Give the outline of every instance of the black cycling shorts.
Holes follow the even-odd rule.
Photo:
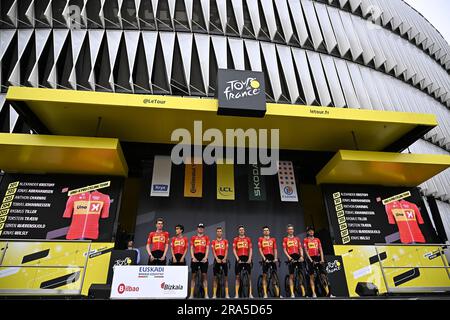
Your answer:
[[[318,264],[319,272],[323,274],[326,274],[326,272],[324,264],[320,264],[321,259],[320,256],[314,256],[310,258],[314,261],[313,262],[319,263]],[[314,264],[307,259],[308,263],[308,271],[310,275],[313,275],[314,273]]]
[[[162,260],[158,260],[163,256],[164,252],[160,250],[156,250],[151,252],[155,260],[151,261],[149,256],[148,265],[156,265],[161,266],[166,265],[166,257],[164,260],[160,261]]]
[[[300,259],[300,255],[298,253],[294,253],[290,255],[293,260],[299,260]]]
[[[265,255],[265,257],[267,260],[262,265],[263,274],[267,274],[269,270],[269,266],[271,266],[273,267],[275,271],[277,271],[277,267],[275,262],[273,262],[274,258],[274,256],[272,255]]]
[[[304,264],[302,262],[296,261],[292,261],[292,262],[288,264],[288,268],[289,272],[290,275],[294,275],[295,271],[295,267],[298,266],[298,267],[301,271],[304,267]]]
[[[181,259],[183,255],[178,253],[179,254],[175,254],[175,260],[172,261],[171,265],[180,266],[185,266],[186,264],[186,260],[185,260],[182,262],[180,262]]]
[[[238,261],[236,261],[235,266],[235,275],[237,275],[244,269],[246,269],[249,274],[251,274],[251,270],[252,268],[251,263],[238,263]],[[240,256],[239,259],[244,262],[247,262],[248,260],[248,256]]]
[[[192,273],[196,273],[198,269],[199,267],[202,273],[207,273],[208,267],[208,261],[204,262],[204,263],[200,261],[206,256],[203,254],[194,254],[195,258],[200,262],[193,262],[193,260],[191,260],[191,271]]]

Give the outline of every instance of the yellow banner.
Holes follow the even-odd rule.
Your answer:
[[[75,195],[100,189],[110,187],[111,183],[111,181],[107,181],[100,183],[73,190],[72,190],[68,192],[68,196],[70,196]]]
[[[393,196],[389,198],[385,199],[382,201],[383,205],[386,205],[393,202],[407,198],[411,196],[411,194],[408,190],[407,192],[402,193],[398,195]]]
[[[184,192],[184,197],[191,197],[202,198],[202,164],[196,164],[192,163],[190,164],[185,164],[185,169]]]
[[[235,200],[234,177],[234,164],[217,164],[217,199],[222,200]]]

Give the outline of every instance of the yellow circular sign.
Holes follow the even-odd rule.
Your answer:
[[[250,85],[253,89],[257,89],[261,86],[260,85],[259,81],[255,80],[252,80],[250,84]]]

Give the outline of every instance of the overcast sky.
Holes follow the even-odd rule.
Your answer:
[[[433,24],[435,28],[439,30],[449,44],[450,42],[450,20],[449,16],[450,12],[450,0],[404,0],[409,4],[417,10]]]

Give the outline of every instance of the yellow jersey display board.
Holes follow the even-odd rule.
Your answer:
[[[356,289],[359,283],[371,283],[377,286],[380,294],[387,293],[414,293],[435,291],[444,288],[450,288],[450,276],[449,269],[444,268],[449,266],[448,262],[441,247],[437,246],[360,246],[334,245],[335,255],[341,255],[342,257],[346,273],[346,278],[350,296],[354,297],[358,296]]]
[[[11,242],[3,241],[0,245],[0,295],[87,295],[90,285],[94,283],[106,283],[111,253],[115,243],[64,242],[23,242],[15,241]]]

